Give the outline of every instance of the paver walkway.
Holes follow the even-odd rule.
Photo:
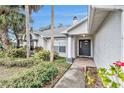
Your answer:
[[[70,68],[64,75],[57,83],[54,87],[55,88],[84,88],[85,86],[85,78],[83,73],[85,68],[87,67],[85,66],[90,66],[95,67],[95,63],[91,60],[93,59],[85,58],[77,58],[74,62]]]

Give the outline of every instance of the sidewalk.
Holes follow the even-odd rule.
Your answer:
[[[83,71],[86,66],[95,66],[94,62],[90,59],[86,58],[79,58],[77,59],[76,59],[74,63],[73,63],[71,67],[64,75],[58,82],[54,87],[55,88],[85,88],[85,77],[83,73],[85,71]]]

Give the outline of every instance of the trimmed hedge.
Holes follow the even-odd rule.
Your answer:
[[[9,48],[11,49],[7,50],[7,56],[13,58],[26,58],[26,49],[24,48]]]
[[[15,76],[12,77],[6,80],[1,80],[0,83],[0,87],[11,88],[32,88],[30,87],[35,88],[43,87],[44,84],[50,81],[56,76],[57,76],[58,72],[58,69],[51,64],[49,63],[40,63],[39,65],[35,66],[32,68],[31,68],[28,70],[20,74],[20,73],[15,75]]]
[[[34,60],[35,59],[46,61],[49,61],[50,59],[50,51],[44,50],[37,52],[33,55]],[[59,53],[54,52],[54,59],[57,59],[59,57],[58,54]]]
[[[32,59],[33,58],[27,59],[13,59],[7,58],[9,59],[2,58],[4,59],[0,59],[0,66],[13,67],[29,67],[33,65],[38,63],[39,62]]]
[[[50,59],[50,52],[46,50],[41,50],[43,51],[40,51],[34,54],[33,57],[35,59],[47,61],[51,60]]]

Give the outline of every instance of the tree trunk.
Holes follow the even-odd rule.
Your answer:
[[[30,24],[29,26],[30,22],[29,24],[30,17],[29,12],[29,6],[27,5],[25,5],[25,9],[26,17],[26,35],[27,47],[27,58],[31,57],[30,56]]]
[[[15,33],[15,38],[16,36],[17,43],[16,47],[19,48],[20,48],[20,43],[17,33]]]
[[[7,32],[8,32],[6,28],[5,30],[2,30],[1,37],[2,44],[4,49],[7,49],[8,48],[8,44],[9,44]]]
[[[50,62],[53,62],[54,60],[54,5],[50,6],[52,7],[51,14],[51,45],[50,58]]]

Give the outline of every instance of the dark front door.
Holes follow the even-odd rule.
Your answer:
[[[90,56],[91,54],[91,50],[90,52],[91,48],[90,45],[91,47],[90,42],[90,40],[88,39],[85,40],[79,40],[79,55],[86,56]]]

